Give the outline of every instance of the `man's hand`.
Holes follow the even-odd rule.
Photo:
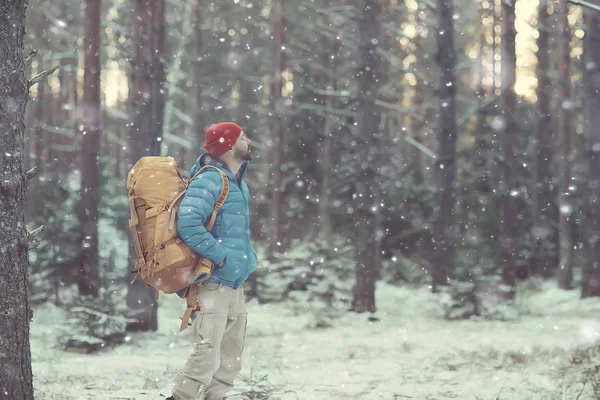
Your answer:
[[[222,262],[217,265],[217,268],[219,268],[223,267],[226,261],[226,257],[225,257]]]

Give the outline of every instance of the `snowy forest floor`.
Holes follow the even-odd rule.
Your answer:
[[[291,304],[259,305],[252,301],[248,304],[249,320],[242,378],[236,381],[233,399],[257,399],[266,397],[250,397],[249,390],[257,391],[273,389],[270,399],[290,400],[383,399],[462,399],[467,400],[594,399],[589,381],[582,394],[582,383],[571,360],[573,349],[600,341],[600,299],[579,300],[579,291],[559,291],[552,282],[529,283],[522,288],[518,301],[521,317],[513,321],[489,321],[485,320],[447,321],[443,319],[439,298],[427,289],[402,288],[378,282],[376,294],[379,322],[370,322],[367,314],[346,313],[333,321],[332,328],[311,328],[314,317],[311,313],[298,312]],[[171,381],[192,350],[187,331],[177,332],[184,302],[175,296],[161,296],[159,311],[159,331],[151,333],[135,333],[127,344],[92,355],[65,352],[56,345],[56,337],[64,328],[65,312],[49,303],[36,308],[31,328],[32,355],[36,399],[137,399],[158,400],[170,395]],[[250,381],[264,376],[269,381],[253,385]]]

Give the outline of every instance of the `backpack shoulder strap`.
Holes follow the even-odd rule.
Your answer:
[[[229,192],[229,181],[225,173],[221,169],[214,166],[205,166],[198,171],[190,180],[194,179],[200,172],[208,168],[212,168],[216,170],[220,175],[223,183],[221,191],[219,196],[216,202],[208,224],[206,225],[206,229],[210,232],[212,229],[216,220],[216,217],[220,209],[224,204]]]
[[[228,195],[229,191],[229,181],[225,173],[219,168],[212,166],[204,166],[198,171],[188,180],[187,180],[185,189],[175,198],[169,206],[168,209],[170,213],[169,224],[169,230],[173,231],[175,227],[175,218],[176,214],[173,212],[174,208],[178,201],[182,199],[193,179],[200,175],[200,173],[204,171],[209,168],[212,168],[218,171],[221,176],[223,183],[221,191],[219,196],[217,200],[210,220],[212,223],[206,228],[210,231],[213,225],[216,218],[216,214],[220,209],[223,205]]]

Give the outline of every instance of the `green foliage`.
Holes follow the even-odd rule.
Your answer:
[[[381,279],[382,279],[390,283],[398,284],[402,282],[407,282],[415,284],[424,284],[429,283],[429,270],[423,266],[424,262],[418,262],[411,258],[403,256],[400,252],[396,252],[391,258],[382,261],[382,266]]]
[[[277,400],[277,397],[272,397],[275,395],[281,393],[281,387],[270,383],[267,375],[262,374],[258,375],[251,371],[247,374],[240,374],[239,379],[245,388],[240,393],[227,396],[232,400],[236,399],[243,400]]]
[[[488,275],[478,274],[473,276],[471,280],[463,280],[451,281],[450,285],[446,287],[442,287],[441,302],[445,313],[445,317],[450,320],[463,319],[467,319],[475,316],[490,320],[513,320],[519,318],[519,313],[512,300],[509,299],[509,294],[510,288],[505,286],[502,282],[502,278],[497,275]]]
[[[102,157],[101,164],[101,184],[99,234],[99,249],[101,278],[108,283],[120,281],[129,267],[129,237],[130,233],[128,223],[130,212],[128,203],[126,183],[124,179],[112,177],[110,173],[110,164],[107,157]]]
[[[267,261],[261,261],[260,269],[256,272],[257,276],[257,297],[259,302],[264,303],[281,301],[293,299],[298,308],[304,312],[322,310],[329,310],[343,307],[348,304],[354,275],[353,249],[346,239],[336,236],[332,241],[332,246],[328,247],[324,241],[300,241],[278,256],[278,261],[272,264]]]
[[[48,175],[35,186],[35,195],[28,196],[27,211],[30,231],[41,224],[45,225],[45,230],[40,236],[40,245],[30,252],[31,271],[30,276],[30,288],[34,301],[48,300],[53,291],[57,299],[60,288],[76,283],[79,276],[80,267],[78,263],[81,251],[80,240],[80,206],[81,180],[79,171],[74,171],[65,177],[57,173]],[[100,164],[101,178],[101,185],[99,189],[100,205],[100,218],[98,222],[99,236],[99,267],[103,281],[108,283],[123,279],[128,263],[128,228],[127,223],[129,215],[125,184],[110,177],[107,159],[103,157]]]
[[[434,204],[434,194],[428,181],[424,179],[416,167],[410,167],[396,175],[396,179],[386,179],[383,190],[384,196],[383,201],[386,206],[382,208],[383,216],[383,229],[385,234],[382,240],[382,248],[384,257],[389,259],[394,256],[401,258],[409,257],[420,264],[426,265],[427,255],[430,250],[431,236],[431,221]],[[401,274],[392,279],[403,279]]]
[[[128,323],[136,320],[126,318],[128,311],[125,305],[126,288],[122,285],[112,285],[101,289],[98,296],[85,296],[73,295],[66,307],[69,312],[70,317],[67,323],[70,329],[60,339],[61,344],[69,350],[89,353],[101,350],[109,346],[122,343],[127,340],[126,329]]]
[[[40,236],[40,242],[39,246],[30,251],[30,288],[34,302],[46,300],[51,293],[66,283],[74,283],[76,267],[80,252],[79,233],[80,222],[78,216],[80,185],[80,175],[76,172],[72,172],[69,176],[62,178],[57,174],[51,174],[38,181],[35,190],[35,195],[29,195],[26,210],[30,230],[41,225],[45,225],[45,230]]]

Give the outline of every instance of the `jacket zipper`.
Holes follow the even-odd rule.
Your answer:
[[[236,185],[240,191],[245,202],[247,219],[248,218],[249,220],[249,211],[248,200],[245,195],[243,189],[241,182],[236,178],[235,181],[236,181]],[[248,246],[249,238],[245,238],[244,243],[244,253],[247,259],[248,255]],[[246,267],[246,269],[244,272],[244,276],[247,272],[248,268]],[[247,262],[244,265],[247,266]],[[254,255],[249,255],[252,256]]]

